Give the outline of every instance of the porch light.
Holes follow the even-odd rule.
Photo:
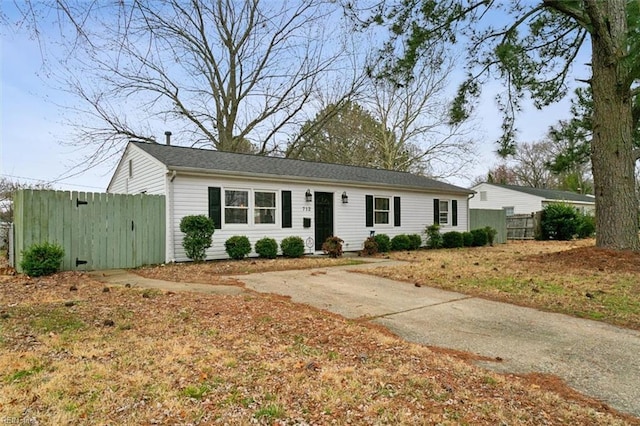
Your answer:
[[[342,194],[342,203],[346,204],[347,202],[348,204],[348,196],[345,190]]]
[[[312,200],[312,194],[310,190],[311,189],[308,189],[305,194],[305,198],[306,202],[311,202]]]

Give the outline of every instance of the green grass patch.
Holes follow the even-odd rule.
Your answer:
[[[31,368],[27,369],[20,370],[6,376],[5,381],[8,383],[13,383],[20,382],[29,377],[37,374],[44,370],[44,366],[38,363],[34,363]]]
[[[48,333],[53,332],[59,334],[73,332],[81,329],[86,325],[77,314],[65,308],[55,308],[51,310],[45,309],[32,313],[32,318],[29,325],[38,333]]]
[[[189,398],[200,400],[208,393],[212,390],[212,386],[208,383],[203,383],[201,384],[193,385],[185,387],[182,391],[182,395]]]
[[[261,419],[269,421],[273,421],[277,419],[284,418],[286,414],[285,410],[280,406],[276,404],[271,404],[257,410],[254,414],[254,417],[259,420]]]

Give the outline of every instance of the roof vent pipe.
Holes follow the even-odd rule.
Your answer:
[[[172,132],[170,131],[165,131],[166,140],[166,144],[167,146],[171,145],[171,138]]]

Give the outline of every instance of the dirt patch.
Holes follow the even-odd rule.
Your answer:
[[[532,262],[540,263],[542,267],[550,267],[554,269],[567,268],[588,271],[610,271],[621,272],[640,273],[640,253],[630,251],[605,249],[592,246],[580,247],[552,253],[548,253],[528,256],[525,260]]]

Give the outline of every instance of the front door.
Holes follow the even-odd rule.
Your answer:
[[[315,228],[315,250],[322,250],[322,245],[327,238],[333,235],[333,193],[321,192],[315,192],[314,196],[315,202],[314,216]]]

